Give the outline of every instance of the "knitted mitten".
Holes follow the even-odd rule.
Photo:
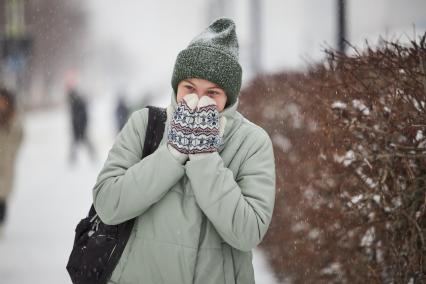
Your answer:
[[[185,155],[186,159],[189,152],[189,147],[191,139],[192,129],[194,124],[195,118],[195,109],[197,105],[198,101],[198,96],[195,94],[187,94],[177,106],[175,110],[171,119],[168,131],[168,144],[170,152],[179,160],[182,160],[182,156],[178,158],[176,151],[180,153]]]
[[[219,113],[216,107],[216,104],[214,100],[207,96],[203,96],[199,101],[197,107],[195,114],[196,114],[194,124],[192,131],[191,142],[189,146],[189,154],[195,154],[216,152],[221,144],[221,138],[219,134]]]

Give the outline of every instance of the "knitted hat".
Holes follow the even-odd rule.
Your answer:
[[[233,104],[237,99],[241,87],[242,71],[241,67],[238,61],[238,42],[234,22],[230,19],[222,18],[215,21],[204,31],[192,40],[186,49],[182,50],[178,55],[176,60],[172,77],[172,87],[177,95],[177,85],[183,80],[190,78],[196,78],[208,80],[216,84],[224,90],[227,96],[227,106]]]

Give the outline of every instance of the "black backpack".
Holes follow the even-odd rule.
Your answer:
[[[102,222],[92,204],[88,216],[80,221],[75,230],[75,237],[73,247],[66,267],[73,283],[76,284],[106,284],[109,279],[119,260],[130,236],[134,223],[135,218],[117,225],[107,225]],[[144,145],[142,159],[155,151],[161,141],[164,130],[164,126],[167,116],[164,109],[149,106],[149,114],[148,123]]]

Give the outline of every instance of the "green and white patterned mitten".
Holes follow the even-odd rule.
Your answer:
[[[198,96],[195,94],[187,94],[181,101],[177,106],[172,116],[168,130],[168,141],[169,149],[174,156],[180,160],[182,160],[182,156],[177,155],[176,151],[181,154],[184,154],[187,159],[187,154],[189,154],[189,150],[190,144],[192,137],[192,131],[196,115],[196,108],[198,101]]]
[[[220,126],[219,119],[219,113],[216,106],[216,102],[211,98],[207,96],[203,96],[199,101],[195,113],[195,119],[189,146],[189,154],[194,154],[209,153],[216,152],[221,144],[222,139],[219,133]]]

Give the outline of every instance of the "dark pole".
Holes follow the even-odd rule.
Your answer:
[[[345,0],[337,0],[338,24],[337,22],[338,27],[337,34],[337,39],[338,51],[342,53],[345,53],[346,45],[345,41],[346,39],[346,17]]]

